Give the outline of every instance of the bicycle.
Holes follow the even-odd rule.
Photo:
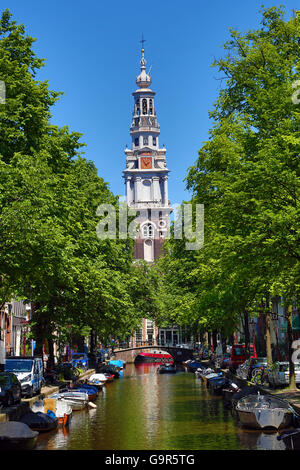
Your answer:
[[[267,374],[269,370],[270,369],[264,368],[258,368],[253,370],[251,380],[250,380],[251,382],[256,384],[257,385],[263,385],[267,383]]]

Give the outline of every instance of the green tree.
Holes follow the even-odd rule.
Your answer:
[[[292,101],[294,83],[299,79],[299,14],[285,21],[283,8],[274,8],[262,10],[262,28],[242,34],[231,29],[231,38],[225,45],[226,57],[215,61],[214,65],[225,77],[225,84],[210,115],[214,122],[209,139],[201,148],[196,165],[189,170],[187,185],[193,192],[195,201],[203,203],[210,220],[214,220],[215,235],[222,247],[221,257],[222,271],[230,278],[231,273],[239,279],[243,278],[254,290],[246,286],[239,292],[249,298],[250,304],[259,298],[268,298],[272,295],[288,295],[292,291],[294,297],[298,295],[299,278],[290,276],[299,272],[299,106]]]
[[[104,337],[117,334],[126,335],[134,328],[140,315],[136,306],[131,282],[133,253],[131,240],[100,240],[97,236],[96,229],[99,218],[97,214],[97,205],[105,203],[111,204],[118,209],[118,198],[111,193],[106,182],[98,175],[94,164],[81,155],[80,134],[51,124],[51,108],[61,94],[48,90],[48,83],[37,81],[36,74],[45,61],[36,57],[32,49],[33,39],[25,34],[25,28],[12,20],[9,11],[5,10],[0,21],[0,79],[6,83],[6,103],[0,107],[0,193],[0,250],[1,303],[10,300],[12,295],[32,302],[34,307],[31,321],[32,333],[37,342],[37,352],[40,352],[45,339],[52,340],[57,332],[66,333],[70,327],[74,333],[86,332],[88,327]]]

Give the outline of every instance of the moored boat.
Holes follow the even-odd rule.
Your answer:
[[[237,404],[236,409],[241,424],[245,427],[254,429],[277,430],[286,428],[292,425],[293,421],[294,411],[289,404],[289,403],[271,395],[259,395],[249,395],[239,400]]]
[[[58,420],[58,426],[65,427],[69,426],[72,416],[72,409],[69,404],[62,400],[58,400],[54,398],[45,398],[44,400],[38,401],[34,403],[31,407],[32,411],[37,412],[48,413],[49,411],[53,412]]]
[[[24,423],[32,429],[32,430],[40,432],[47,432],[57,428],[58,424],[58,419],[52,411],[46,413],[38,411],[38,412],[29,411],[29,412],[25,414],[20,418],[20,422]]]
[[[106,377],[106,383],[112,382],[115,378],[116,377],[115,374],[108,373],[104,373],[104,374]]]
[[[157,372],[161,374],[170,373],[176,373],[177,371],[176,366],[172,363],[167,363],[160,365],[157,370]]]
[[[87,407],[89,402],[88,393],[84,392],[77,391],[73,390],[75,391],[69,391],[58,393],[51,395],[51,398],[54,398],[58,400],[64,401],[68,404],[69,404],[73,411],[76,411],[81,410],[86,407]]]
[[[142,352],[138,354],[135,360],[135,362],[153,362],[151,363],[158,362],[174,362],[174,360],[171,354],[170,355],[167,351],[159,350],[154,350],[152,351],[146,352]]]
[[[222,395],[224,403],[224,406],[228,408],[231,408],[232,404],[232,396],[241,390],[238,386],[238,385],[231,381],[229,381],[229,382],[222,390]]]
[[[201,361],[195,360],[191,360],[187,365],[187,369],[191,372],[195,372],[199,369],[205,369],[205,367],[202,363]]]
[[[257,386],[251,385],[250,386],[246,386],[241,388],[234,393],[233,394],[231,398],[232,406],[232,407],[234,410],[234,412],[237,405],[237,404],[240,399],[249,395],[254,395],[259,393],[258,390]]]
[[[198,368],[195,372],[195,374],[201,378],[203,380],[206,375],[213,373],[215,373],[215,372],[212,368],[208,367],[209,368]]]
[[[9,422],[0,423],[0,450],[27,450],[35,448],[37,437],[39,432],[33,430],[26,424],[21,422],[13,421],[7,421]]]
[[[203,382],[207,387],[208,385],[208,380],[212,378],[219,377],[223,374],[221,373],[217,373],[214,371],[212,372],[211,372],[204,374],[201,376]]]
[[[107,377],[102,373],[95,373],[90,376],[88,380],[88,385],[96,386],[98,390],[103,388],[107,380]]]
[[[120,369],[124,369],[126,366],[126,362],[122,360],[110,360],[108,363],[108,365],[113,365],[118,368]]]
[[[228,380],[226,377],[222,376],[213,377],[212,378],[208,380],[208,387],[210,391],[216,395],[222,395],[222,391],[228,384]]]
[[[86,384],[81,384],[83,385],[79,385],[74,389],[71,390],[82,392],[88,394],[88,397],[89,401],[92,401],[96,399],[98,395],[98,390],[96,387]]]

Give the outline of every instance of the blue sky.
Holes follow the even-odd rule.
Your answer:
[[[114,193],[123,195],[125,191],[122,175],[125,164],[124,148],[131,145],[129,130],[133,106],[132,92],[137,88],[135,80],[140,70],[139,66],[142,32],[145,39],[145,56],[147,60],[147,70],[151,66],[152,89],[156,92],[156,108],[161,129],[160,146],[165,143],[168,167],[171,171],[169,179],[169,197],[172,204],[190,199],[184,183],[188,168],[196,162],[198,149],[207,138],[211,123],[208,115],[218,94],[220,87],[217,70],[211,67],[213,60],[224,55],[223,45],[229,37],[229,27],[243,31],[259,28],[261,4],[267,7],[285,5],[288,17],[297,6],[294,0],[280,1],[258,0],[216,0],[209,2],[202,0],[154,0],[147,2],[142,1],[64,0],[41,1],[33,0],[9,0],[2,8],[9,8],[17,23],[24,23],[27,33],[37,39],[34,48],[38,56],[46,59],[46,64],[37,79],[49,81],[50,89],[65,92],[53,109],[53,124],[68,125],[71,130],[83,133],[82,141],[86,143],[85,156],[96,164],[99,176],[105,179]]]

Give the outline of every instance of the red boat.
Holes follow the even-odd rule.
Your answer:
[[[155,362],[174,362],[172,355],[165,351],[158,350],[154,350],[151,352],[142,352],[138,354],[135,360],[135,362],[150,362],[154,363]]]

